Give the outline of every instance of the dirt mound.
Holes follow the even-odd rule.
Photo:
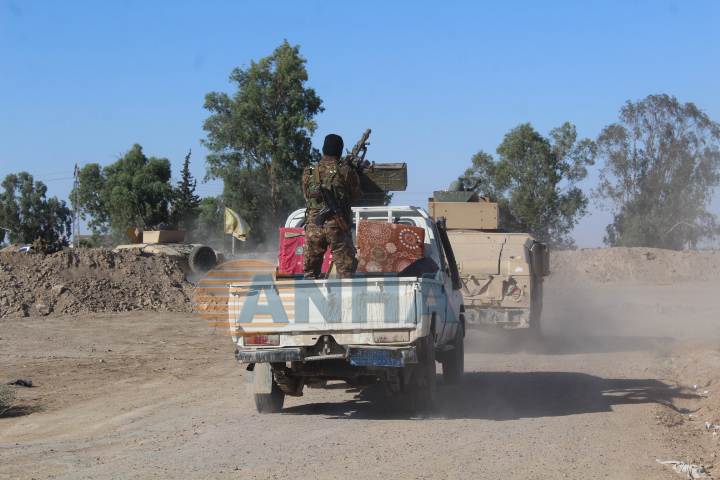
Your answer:
[[[675,251],[651,248],[638,248],[616,247],[603,249],[581,249],[573,251],[558,251],[550,253],[551,276],[547,280],[554,283],[638,282],[643,283],[664,283],[714,281],[720,280],[720,252],[714,250],[706,251]]]
[[[194,286],[188,282],[178,265],[166,255],[141,254],[136,250],[115,252],[105,249],[73,249],[44,256],[36,253],[20,253],[13,247],[0,252],[0,317],[21,317],[31,315],[54,315],[141,310],[180,311],[193,312]],[[551,274],[547,281],[558,284],[572,283],[623,282],[660,283],[720,281],[720,253],[713,251],[680,252],[647,248],[609,248],[551,252]],[[242,258],[259,258],[275,263],[276,252],[244,253]]]
[[[116,252],[105,249],[75,249],[44,255],[37,253],[0,252],[0,317],[22,317],[30,315],[62,315],[98,312],[117,312],[137,310],[165,310],[189,312],[193,311],[194,286],[186,281],[183,273],[175,262],[165,255],[144,255],[136,250]]]

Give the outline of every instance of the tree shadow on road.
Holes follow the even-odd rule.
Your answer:
[[[442,377],[438,375],[438,407],[434,417],[458,419],[482,419],[501,421],[528,418],[550,417],[603,412],[611,412],[615,405],[646,403],[662,404],[673,408],[672,401],[696,397],[683,389],[654,379],[607,379],[578,372],[472,372],[466,374],[459,385],[442,385]],[[403,395],[388,396],[381,384],[377,383],[363,390],[347,389],[348,400],[340,402],[327,402],[294,406],[283,410],[284,414],[307,415],[321,415],[327,418],[344,419],[411,419]]]
[[[548,417],[605,412],[611,412],[615,405],[650,403],[662,404],[672,407],[673,400],[696,397],[679,386],[669,385],[656,379],[607,379],[578,372],[473,372],[466,374],[464,384],[446,387],[440,391],[440,409],[445,418],[480,418],[498,421],[526,418]]]
[[[12,418],[25,416],[42,411],[43,409],[37,406],[31,406],[15,405],[0,413],[0,418]]]

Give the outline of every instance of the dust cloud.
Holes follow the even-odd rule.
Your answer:
[[[535,353],[554,354],[586,353],[593,351],[604,353],[625,351],[663,349],[673,342],[684,341],[711,342],[720,340],[720,326],[715,319],[720,308],[720,301],[715,293],[720,285],[720,253],[713,251],[679,252],[655,249],[631,248],[612,248],[551,252],[551,273],[545,280],[542,319],[542,341],[535,348]],[[466,349],[473,352],[488,351],[508,352],[521,350],[519,343],[510,332],[491,334],[471,332]]]
[[[566,386],[577,382],[604,385],[601,374],[598,378],[583,377],[579,372],[606,372],[608,361],[637,363],[646,369],[660,368],[662,375],[675,380],[668,384],[645,385],[642,374],[632,387],[623,392],[658,397],[659,392],[672,397],[677,411],[683,406],[688,411],[697,412],[699,397],[694,391],[720,391],[720,294],[720,253],[714,251],[700,252],[673,252],[654,249],[612,248],[551,253],[551,274],[544,282],[544,303],[541,321],[542,337],[537,343],[527,343],[513,331],[491,333],[470,330],[466,338],[466,353],[475,354],[487,370],[476,380],[487,387],[491,380],[501,382],[490,389],[507,398],[515,398],[498,390],[507,389],[508,374],[489,378],[493,370],[504,373],[520,364],[533,371],[535,375],[517,374],[515,380],[524,383],[525,391],[533,390],[539,395],[556,395],[537,382],[538,378]],[[720,396],[706,399],[699,413],[707,421],[720,420]],[[573,368],[562,372],[552,372],[557,357],[565,357],[564,366],[571,364]],[[493,415],[513,415],[507,400]],[[495,404],[497,399],[481,388],[484,401]],[[607,394],[604,390],[597,398],[606,401]]]

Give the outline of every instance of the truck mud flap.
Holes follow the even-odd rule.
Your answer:
[[[254,369],[252,371],[248,371],[247,382],[247,390],[249,393],[260,394],[269,394],[272,392],[273,374],[271,365],[268,363],[260,363],[255,365]]]
[[[252,351],[244,351],[236,350],[235,355],[238,363],[255,363],[278,362],[301,361],[305,358],[304,348],[283,348],[283,349]]]

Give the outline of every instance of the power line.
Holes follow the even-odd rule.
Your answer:
[[[33,175],[33,177],[50,176],[55,175],[72,174],[75,172],[69,171],[65,172],[62,172],[50,173]]]

